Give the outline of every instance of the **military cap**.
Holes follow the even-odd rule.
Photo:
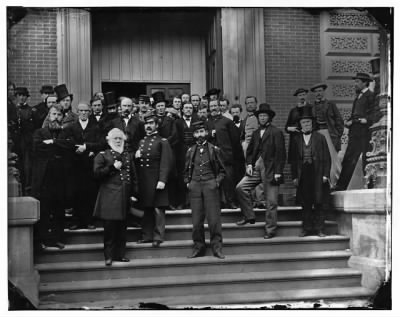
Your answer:
[[[28,89],[25,87],[16,87],[15,90],[15,95],[23,95],[29,97],[30,95]]]
[[[140,95],[139,94],[138,101],[143,101],[147,104],[148,103],[150,103],[150,97],[147,95],[142,95],[144,94]]]
[[[293,96],[297,96],[298,94],[303,93],[303,92],[308,93],[308,90],[303,88],[299,88],[294,92]]]
[[[193,127],[193,132],[197,131],[198,130],[204,128],[205,130],[205,125],[203,121],[196,121],[198,122],[194,122],[191,126]]]
[[[43,85],[40,90],[40,93],[43,94],[43,93],[48,94],[53,94],[54,92],[54,90],[52,86],[50,85]]]

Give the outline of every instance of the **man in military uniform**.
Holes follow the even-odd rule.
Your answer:
[[[204,222],[206,215],[210,234],[210,240],[211,246],[214,256],[221,259],[225,258],[221,251],[222,247],[222,237],[221,214],[219,191],[220,185],[225,175],[225,172],[221,158],[219,148],[206,141],[208,132],[205,128],[203,120],[192,124],[194,131],[194,136],[197,142],[187,152],[186,156],[185,175],[185,182],[189,190],[190,204],[192,211],[192,217],[193,227],[192,236],[194,244],[192,254],[187,257],[192,258],[203,256],[206,248],[204,228]]]
[[[139,201],[140,207],[144,209],[144,215],[142,221],[142,238],[137,243],[143,243],[152,242],[153,247],[159,247],[164,240],[165,230],[165,210],[169,205],[169,199],[167,183],[172,164],[172,152],[168,140],[158,135],[158,123],[157,118],[154,112],[150,112],[144,117],[146,136],[140,141],[140,145],[135,155],[137,162],[139,186]]]
[[[35,127],[35,129],[37,129],[41,128],[44,121],[47,116],[49,109],[47,105],[47,98],[54,93],[53,87],[50,85],[43,85],[41,88],[40,92],[42,100],[43,101],[36,105],[32,108]]]

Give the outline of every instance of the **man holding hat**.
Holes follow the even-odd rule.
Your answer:
[[[378,121],[382,115],[379,110],[379,106],[375,102],[375,94],[368,89],[369,85],[372,80],[368,74],[362,73],[357,73],[355,77],[353,77],[355,84],[356,97],[354,101],[350,118],[345,121],[345,126],[349,129],[348,138],[348,145],[342,163],[342,170],[336,185],[336,190],[346,190],[350,181],[361,153],[363,156],[363,172],[365,169],[365,155],[368,149],[370,137],[369,127],[374,123]]]
[[[47,116],[49,109],[46,103],[48,97],[54,93],[53,87],[50,85],[43,85],[41,88],[40,92],[42,100],[43,101],[36,105],[32,108],[35,126],[35,130],[41,128],[44,121]]]
[[[265,227],[265,239],[269,239],[275,236],[277,227],[277,214],[279,186],[283,181],[283,169],[285,164],[286,156],[285,143],[283,133],[271,123],[276,113],[270,108],[269,104],[264,103],[259,105],[259,109],[256,113],[260,126],[252,135],[246,154],[246,175],[235,188],[243,215],[243,219],[236,225],[255,224],[255,214],[252,206],[251,195],[251,190],[262,182],[264,185],[264,190],[266,205],[266,209],[265,218],[266,222]]]
[[[192,211],[192,217],[193,227],[192,236],[194,244],[192,254],[187,257],[192,258],[204,256],[206,248],[204,228],[204,222],[206,215],[210,234],[210,240],[211,246],[214,256],[221,259],[225,258],[221,251],[222,247],[222,237],[221,214],[219,190],[222,181],[225,176],[224,166],[220,157],[220,152],[219,148],[207,142],[207,136],[208,132],[205,127],[203,121],[199,121],[192,124],[194,132],[193,133],[197,143],[188,149],[186,156],[185,173],[184,179],[189,191],[190,203]]]
[[[339,176],[341,165],[338,157],[338,153],[341,148],[341,139],[344,129],[344,124],[343,119],[335,103],[330,101],[325,98],[325,91],[328,86],[324,83],[317,83],[309,89],[315,94],[315,101],[313,105],[313,112],[315,116],[316,126],[316,130],[321,134],[325,136],[328,146],[331,159],[330,180],[332,186],[334,186]]]
[[[289,135],[289,136],[288,163],[291,163],[292,158],[293,154],[293,141],[294,135],[300,132],[299,123],[298,121],[300,113],[304,107],[311,107],[311,104],[307,103],[307,98],[308,90],[303,88],[299,88],[294,92],[293,96],[296,96],[298,100],[296,107],[292,108],[289,113],[287,121],[285,126],[285,130]]]
[[[73,123],[78,121],[78,115],[72,111],[72,106],[73,96],[74,95],[69,93],[65,84],[61,84],[53,88],[56,93],[57,97],[57,101],[62,107],[64,115],[63,122],[63,128],[65,128],[69,125]]]
[[[329,196],[329,178],[331,165],[331,161],[328,146],[325,137],[319,133],[312,131],[314,118],[312,108],[306,107],[301,112],[299,118],[300,128],[300,132],[293,136],[293,159],[291,163],[291,169],[293,182],[297,189],[297,199],[301,203],[303,211],[302,228],[301,237],[309,235],[314,231],[321,237],[326,236],[323,232],[324,221],[322,205],[326,202]]]
[[[137,162],[139,184],[139,202],[140,206],[144,211],[144,215],[142,221],[142,237],[137,243],[145,243],[152,242],[153,247],[159,247],[164,240],[165,232],[165,209],[170,205],[167,184],[172,164],[172,153],[168,140],[158,135],[158,124],[157,117],[154,112],[150,112],[144,115],[146,136],[140,142],[139,148],[135,155]]]
[[[22,190],[24,195],[28,195],[30,193],[31,185],[32,150],[33,142],[32,136],[35,129],[32,108],[26,103],[27,99],[30,95],[28,89],[25,87],[16,87],[15,91],[16,99],[16,118],[14,118],[12,138],[14,145],[14,152],[18,155],[19,169],[21,176]]]

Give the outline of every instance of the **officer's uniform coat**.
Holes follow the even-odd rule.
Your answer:
[[[139,147],[141,155],[137,162],[139,185],[139,202],[142,208],[157,207],[165,207],[169,206],[168,184],[163,190],[157,190],[156,188],[158,181],[164,182],[166,185],[167,183],[172,164],[172,152],[167,139],[161,137],[156,133],[149,136],[146,135],[140,142]]]

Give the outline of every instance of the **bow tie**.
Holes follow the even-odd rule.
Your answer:
[[[305,135],[310,135],[311,133],[311,131],[307,131],[302,133]]]

